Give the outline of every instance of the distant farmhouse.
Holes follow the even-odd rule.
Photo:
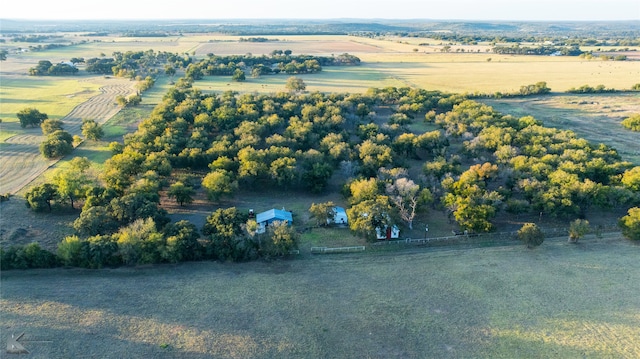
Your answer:
[[[256,220],[258,227],[256,231],[258,233],[263,233],[267,231],[268,226],[275,222],[284,222],[291,226],[292,222],[292,213],[284,210],[272,209],[260,213],[256,215]]]

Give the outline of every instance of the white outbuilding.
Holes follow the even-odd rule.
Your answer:
[[[335,206],[333,209],[334,214],[333,218],[328,218],[327,221],[328,224],[345,225],[349,224],[348,223],[348,219],[346,211],[343,207]]]

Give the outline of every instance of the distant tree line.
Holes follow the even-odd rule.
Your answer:
[[[239,40],[241,42],[260,42],[279,41],[276,39],[274,40],[263,37],[247,37],[249,38],[240,37]]]
[[[75,75],[79,70],[73,64],[65,63],[52,64],[49,60],[40,60],[37,66],[29,69],[29,75],[34,76],[44,76],[49,75],[56,76]]]
[[[24,35],[22,36],[13,36],[12,39],[13,42],[21,42],[36,43],[48,41],[57,39],[61,39],[64,37],[61,35]]]
[[[442,42],[463,44],[468,45],[475,45],[479,43],[503,44],[506,43],[514,44],[529,43],[550,43],[554,46],[566,47],[585,46],[614,46],[618,47],[622,46],[629,47],[640,46],[640,41],[634,33],[630,32],[614,34],[609,33],[605,35],[601,33],[597,34],[586,34],[567,36],[566,32],[562,34],[555,34],[551,30],[547,34],[525,35],[515,34],[520,31],[505,24],[503,29],[488,29],[485,31],[473,31],[473,35],[466,31],[453,31],[449,32],[433,31],[370,32],[354,32],[349,34],[355,36],[377,37],[386,36],[394,36],[418,38],[428,38],[438,40]]]
[[[85,60],[87,73],[92,73],[131,78],[151,76],[155,76],[159,73],[159,69],[166,65],[169,65],[175,68],[185,68],[194,60],[189,56],[166,52],[155,52],[151,50],[139,51],[114,52],[111,57],[90,58]]]
[[[549,55],[558,54],[564,56],[579,56],[584,52],[577,46],[565,47],[549,46],[545,45],[533,47],[517,45],[509,46],[496,46],[492,47],[491,51],[497,54],[522,55]]]
[[[193,80],[198,80],[205,76],[231,76],[239,70],[245,72],[250,72],[252,77],[258,77],[264,75],[283,73],[290,74],[296,74],[313,73],[322,71],[322,66],[357,65],[360,63],[360,59],[353,55],[345,54],[330,57],[305,55],[292,55],[290,50],[274,50],[270,56],[234,55],[222,56],[218,56],[211,54],[205,59],[197,63],[193,63],[188,66],[186,70],[186,78]]]
[[[163,31],[130,31],[128,32],[122,33],[121,37],[165,37],[169,36],[169,34]]]
[[[603,85],[601,84],[594,87],[588,85],[584,85],[577,88],[573,87],[566,91],[567,93],[580,94],[586,94],[605,93],[609,93],[616,92],[617,90],[613,88],[607,88]]]

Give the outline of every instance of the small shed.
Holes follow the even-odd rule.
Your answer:
[[[378,240],[386,240],[395,239],[399,238],[400,230],[396,225],[394,225],[390,227],[386,226],[382,228],[376,228],[376,236]]]
[[[258,233],[264,233],[269,225],[270,225],[274,222],[278,221],[287,223],[287,225],[292,225],[292,213],[284,210],[270,209],[270,210],[256,214],[256,220],[258,227],[256,231]]]
[[[334,214],[333,218],[328,218],[327,221],[328,224],[344,225],[348,224],[348,219],[346,211],[343,207],[335,206],[333,209]]]

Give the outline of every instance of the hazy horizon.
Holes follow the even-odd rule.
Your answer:
[[[245,0],[240,3],[227,1],[220,3],[216,1],[205,3],[193,0],[180,1],[179,6],[164,4],[152,4],[121,0],[112,0],[108,6],[96,11],[80,6],[67,7],[59,2],[37,0],[26,2],[9,2],[3,5],[1,18],[7,20],[45,20],[54,21],[77,20],[275,20],[279,19],[300,20],[338,20],[343,19],[418,20],[485,21],[615,21],[640,20],[640,0],[517,0],[513,1],[499,0],[450,0],[445,3],[426,0],[396,0],[392,2],[381,0],[326,0],[316,6],[292,0],[274,0],[267,2],[259,0]]]

